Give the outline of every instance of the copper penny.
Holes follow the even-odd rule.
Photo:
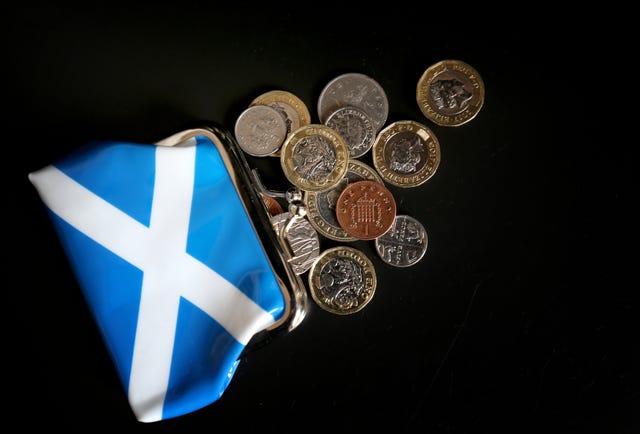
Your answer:
[[[382,184],[369,180],[363,180],[348,185],[341,193],[336,204],[336,217],[343,230],[353,237],[362,240],[372,240],[385,234],[393,225],[396,214],[396,204],[392,193]]]
[[[280,203],[274,198],[266,194],[262,193],[261,192],[261,196],[263,200],[268,212],[270,216],[275,216],[280,214],[284,212],[284,211]]]

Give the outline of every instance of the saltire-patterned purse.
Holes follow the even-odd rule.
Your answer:
[[[55,163],[28,175],[48,210],[51,220],[111,357],[137,420],[151,422],[172,418],[197,410],[218,400],[228,386],[243,355],[263,345],[276,336],[290,332],[303,320],[308,304],[305,287],[291,263],[291,254],[273,228],[256,179],[233,136],[218,125],[214,124],[183,131],[152,144],[105,141],[92,142]]]

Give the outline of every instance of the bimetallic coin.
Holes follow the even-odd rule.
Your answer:
[[[389,109],[387,96],[384,90],[376,80],[364,74],[358,73],[347,73],[339,76],[330,81],[322,90],[319,96],[317,109],[320,122],[324,124],[329,116],[339,108],[345,106],[354,106],[361,109],[369,116],[376,132],[380,130],[385,123],[387,119]]]
[[[304,191],[318,191],[331,188],[341,180],[347,171],[348,159],[348,150],[344,141],[336,131],[326,125],[318,124],[309,124],[294,131],[285,141],[282,147],[280,156],[281,166],[286,178],[295,186]]]
[[[436,137],[430,129],[417,122],[407,120],[395,122],[384,128],[377,136],[373,146],[373,160],[374,166],[384,181],[396,186],[406,188],[421,185],[433,176],[439,166],[441,158],[440,144]]]
[[[341,246],[324,250],[309,270],[309,289],[315,302],[323,309],[332,313],[342,315],[352,314],[359,311],[369,303],[374,295],[377,283],[377,279],[374,266],[367,256],[359,250],[345,246]]]
[[[339,197],[336,206],[336,216],[339,224],[348,234],[360,240],[372,240],[385,234],[391,227],[394,221],[396,213],[396,205],[393,195],[383,184],[368,180],[364,180],[347,185]]]
[[[375,246],[378,254],[383,261],[393,266],[400,267],[407,267],[413,265],[422,259],[427,249],[428,239],[426,231],[424,227],[419,221],[412,217],[407,215],[397,215],[393,225],[389,231],[380,237],[375,239]]]
[[[340,134],[346,143],[349,150],[349,155],[351,159],[359,158],[371,149],[375,136],[376,131],[368,115],[362,110],[356,107],[346,106],[338,109],[329,115],[325,123],[328,126],[332,128]]]
[[[293,217],[291,213],[285,212],[272,217],[271,223],[278,236],[284,231],[282,238],[286,244],[286,248],[290,255],[288,261],[297,275],[302,274],[308,270],[319,255],[319,239],[316,231],[305,218]],[[287,224],[291,221],[291,225]]]
[[[255,105],[249,107],[242,112],[236,121],[235,126],[235,136],[238,143],[242,150],[248,154],[253,156],[260,157],[267,156],[274,153],[280,148],[284,141],[286,136],[286,124],[284,119],[280,113],[275,109],[269,106],[263,105]]]
[[[314,228],[322,235],[333,240],[345,242],[355,241],[357,239],[349,235],[340,225],[337,220],[336,213],[336,204],[339,196],[347,185],[362,180],[371,180],[382,184],[383,181],[375,170],[359,160],[349,160],[347,172],[343,178],[337,185],[329,189],[316,192],[306,191],[304,197],[304,201],[307,207],[307,217]]]
[[[484,103],[484,83],[478,72],[472,67],[464,62],[457,60],[444,60],[428,67],[418,81],[416,95],[417,102],[423,114],[431,121],[442,126],[459,126],[468,122],[477,115]]]
[[[287,126],[287,135],[294,131],[300,127],[310,124],[311,120],[310,114],[307,107],[302,100],[292,93],[284,90],[273,90],[264,93],[255,98],[249,105],[267,105],[272,107],[279,111],[284,118]]]

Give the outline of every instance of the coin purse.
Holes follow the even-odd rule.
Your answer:
[[[184,415],[217,401],[228,386],[243,357],[278,336],[289,332],[301,322],[305,315],[307,300],[304,284],[290,266],[286,249],[274,232],[255,177],[234,138],[217,124],[183,131],[153,144],[106,141],[92,142],[55,163],[29,174],[29,178],[47,209],[53,226],[110,355],[135,417],[142,422],[152,422]]]

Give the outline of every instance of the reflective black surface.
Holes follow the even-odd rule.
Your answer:
[[[201,4],[196,7],[100,7],[95,9],[13,7],[4,26],[5,128],[5,234],[4,358],[7,363],[4,422],[86,432],[99,429],[157,432],[196,432],[317,429],[334,431],[391,429],[395,432],[570,432],[631,433],[637,405],[637,367],[631,361],[639,337],[630,330],[638,308],[632,297],[631,223],[632,144],[603,139],[599,132],[612,105],[606,84],[592,75],[606,60],[588,29],[562,32],[556,22],[534,27],[478,22],[465,27],[457,17],[437,24],[422,13],[401,10],[367,15],[324,9],[305,14],[285,11],[226,12]],[[195,413],[152,425],[137,422],[36,191],[26,176],[94,138],[154,142],[200,120],[215,120],[232,131],[236,117],[261,93],[275,88],[291,91],[306,103],[315,123],[318,92],[333,78],[345,72],[362,72],[376,79],[387,93],[390,109],[388,122],[407,119],[424,123],[439,137],[443,157],[435,176],[414,189],[391,188],[400,213],[418,217],[428,232],[430,247],[420,263],[407,269],[390,267],[377,258],[373,242],[355,242],[374,262],[379,277],[375,298],[358,314],[337,317],[314,306],[301,326],[244,359],[221,400]],[[480,71],[485,85],[485,105],[474,120],[458,128],[438,127],[423,117],[415,100],[416,82],[429,65],[443,59],[461,59]],[[288,188],[276,159],[251,159],[270,189]],[[338,244],[322,238],[322,250]],[[360,159],[371,164],[370,153]],[[548,39],[539,38],[540,26]]]

